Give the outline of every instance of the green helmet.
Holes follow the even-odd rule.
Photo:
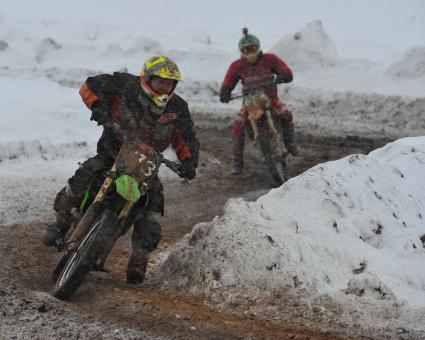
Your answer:
[[[239,49],[241,53],[242,57],[244,57],[248,62],[252,63],[256,61],[260,53],[260,41],[255,35],[249,34],[248,35],[248,30],[247,28],[243,28],[243,37],[240,39],[239,44]]]

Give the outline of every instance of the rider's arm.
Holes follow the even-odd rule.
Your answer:
[[[192,120],[188,105],[182,98],[175,94],[169,104],[169,110],[171,111],[178,112],[177,117],[176,126],[180,134],[183,139],[185,144],[189,150],[193,158],[195,166],[197,166],[199,154],[200,144],[197,138],[193,120]]]
[[[88,77],[87,79],[81,87],[79,92],[82,99],[85,104],[92,112],[91,120],[95,120],[100,125],[112,120],[113,113],[118,99],[125,85],[129,80],[132,75],[125,73],[119,73],[117,72],[112,75],[107,74],[103,74],[92,77]]]
[[[82,99],[84,103],[92,112],[91,120],[95,120],[100,125],[104,124],[111,119],[111,110],[109,104],[111,97],[112,97],[110,92],[111,84],[113,81],[113,76],[105,74],[93,77],[89,77],[84,83],[81,87],[79,92]]]
[[[92,77],[88,77],[80,89],[80,94],[83,101],[90,110],[93,109],[94,104],[99,101],[103,101],[107,102],[110,97],[113,96],[114,88],[114,79],[112,75],[106,74],[96,76]]]
[[[232,91],[240,79],[239,71],[240,65],[240,60],[237,60],[231,64],[226,74],[220,90],[220,101],[223,102],[229,102],[230,100],[230,96]]]
[[[187,158],[192,158],[194,161],[194,157],[187,146],[184,139],[179,131],[176,127],[173,132],[171,143],[174,150],[175,150],[177,157],[181,163],[183,161]]]
[[[272,59],[272,72],[276,75],[275,82],[276,83],[288,83],[292,81],[293,79],[293,74],[291,70],[285,62],[281,59],[275,55],[271,54],[270,56]]]

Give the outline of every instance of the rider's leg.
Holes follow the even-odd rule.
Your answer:
[[[243,153],[244,151],[244,130],[246,122],[245,113],[243,107],[238,114],[236,119],[232,125],[232,140],[233,162],[233,168],[232,175],[239,175],[243,173],[244,157]]]
[[[74,207],[78,208],[85,192],[90,184],[94,173],[106,167],[110,167],[110,164],[105,165],[105,158],[98,155],[87,160],[78,168],[73,176],[68,180],[68,184],[57,195],[54,202],[55,217],[53,222],[47,225],[43,231],[41,238],[43,243],[47,246],[51,246],[55,245],[56,240],[65,235],[72,221],[71,211]]]
[[[56,196],[54,203],[54,208],[55,212],[54,221],[46,226],[42,233],[41,238],[42,242],[47,246],[51,246],[55,245],[56,240],[65,235],[69,227],[71,219],[71,215],[70,210],[75,206],[76,198],[72,191],[71,187],[68,183]]]
[[[295,140],[294,123],[291,121],[292,122],[282,121],[283,139],[285,146],[290,153],[295,156],[298,154],[298,149]]]
[[[127,282],[136,284],[143,282],[150,253],[156,248],[161,238],[161,226],[159,222],[159,218],[164,212],[164,196],[162,184],[156,176],[151,181],[147,195],[139,200],[133,210],[136,215],[136,221],[133,226],[132,243],[132,253],[129,260],[127,270]],[[147,196],[147,205],[145,205],[146,199]]]
[[[134,224],[132,238],[132,253],[129,260],[127,268],[127,282],[135,284],[142,283],[144,279],[149,258],[149,254],[157,247],[161,237],[161,226],[158,220],[161,213],[150,211],[145,211],[140,219],[137,220]]]
[[[233,167],[232,174],[235,175],[239,175],[243,173],[244,158],[243,154],[244,150],[244,136],[242,133],[239,138],[235,139],[232,140],[233,156]]]
[[[288,152],[294,155],[298,155],[298,150],[295,141],[294,125],[293,120],[293,115],[281,101],[276,98],[272,103],[272,107],[275,112],[279,118],[281,123],[283,137],[283,141]]]

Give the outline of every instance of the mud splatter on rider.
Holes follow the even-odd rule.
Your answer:
[[[104,74],[88,78],[81,87],[80,92],[83,101],[92,112],[91,118],[104,128],[103,133],[97,145],[97,154],[85,161],[69,180],[67,184],[57,195],[54,202],[55,221],[47,226],[42,235],[42,240],[46,246],[53,246],[58,238],[66,234],[72,220],[71,209],[79,206],[85,192],[93,179],[97,180],[99,187],[105,177],[105,171],[109,170],[114,162],[124,138],[113,126],[113,122],[118,120],[125,130],[137,136],[144,142],[159,152],[172,145],[181,163],[181,172],[189,179],[196,177],[196,170],[199,152],[199,145],[187,103],[173,92],[181,77],[178,67],[170,58],[164,56],[150,57],[145,63],[140,76],[116,72],[112,75]],[[132,250],[127,269],[127,280],[132,283],[139,283],[143,281],[150,252],[156,248],[161,238],[161,226],[158,219],[164,212],[164,203],[163,186],[156,176],[148,192],[149,197],[148,206],[142,211],[139,219],[134,223],[132,238]],[[98,188],[93,188],[92,192],[93,196]]]
[[[259,39],[254,35],[248,34],[248,30],[244,28],[242,37],[239,42],[239,49],[241,54],[241,58],[235,61],[229,66],[220,90],[220,101],[227,104],[231,98],[231,92],[240,80],[242,83],[244,95],[261,89],[269,98],[271,103],[271,107],[280,119],[283,132],[284,145],[291,154],[296,155],[297,149],[294,138],[294,130],[293,115],[279,99],[277,95],[277,83],[287,83],[293,81],[293,75],[291,70],[281,58],[271,53],[262,53]],[[247,122],[247,113],[242,106],[235,120],[232,125],[232,136],[234,165],[233,174],[238,175],[242,173],[244,160],[243,154],[244,146],[244,127]]]

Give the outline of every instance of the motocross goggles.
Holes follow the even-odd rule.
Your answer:
[[[258,51],[258,46],[256,45],[249,45],[243,48],[242,49],[242,53],[245,55],[247,55],[255,53]]]
[[[257,45],[250,45],[246,46],[241,49],[242,55],[243,58],[249,63],[255,63],[258,58],[258,57],[260,54],[259,46]]]

